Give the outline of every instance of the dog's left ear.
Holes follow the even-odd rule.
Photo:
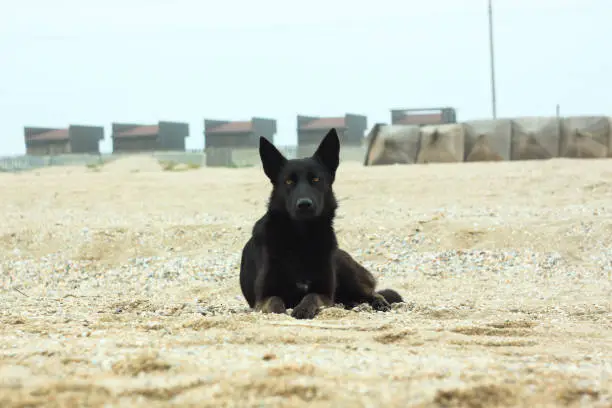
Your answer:
[[[334,180],[336,171],[339,165],[339,155],[340,145],[338,136],[335,128],[332,128],[326,135],[321,142],[313,156],[317,160],[321,163],[328,169],[332,176],[332,181]]]

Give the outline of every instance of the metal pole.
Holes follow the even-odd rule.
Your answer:
[[[493,29],[493,21],[492,0],[488,0],[489,33],[490,59],[491,90],[491,97],[492,111],[493,119],[497,119],[496,96],[495,68],[494,55]]]

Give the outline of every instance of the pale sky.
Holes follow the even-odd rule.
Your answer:
[[[376,122],[390,122],[390,108],[456,107],[459,121],[491,117],[487,0],[372,1],[312,0],[302,3],[277,0],[123,0],[87,1],[67,0],[22,0],[0,4],[0,156],[24,153],[23,126],[66,127],[69,123],[105,125],[104,153],[111,150],[110,125],[112,121],[143,123],[172,120],[189,122],[191,135],[187,140],[187,148],[203,148],[203,119],[247,120],[254,115],[278,119],[277,145],[291,145],[296,141],[296,114],[340,116],[347,112],[367,115],[369,128]],[[563,114],[612,114],[612,55],[608,49],[612,36],[612,2],[605,0],[494,0],[494,15],[498,116],[554,115],[557,102]]]

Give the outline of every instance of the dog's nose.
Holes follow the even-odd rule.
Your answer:
[[[298,210],[307,210],[312,208],[313,207],[313,203],[311,199],[307,198],[301,198],[297,200],[297,204],[296,205]]]

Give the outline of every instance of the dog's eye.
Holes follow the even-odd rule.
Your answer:
[[[320,178],[318,177],[313,177],[312,180],[312,182],[319,182],[320,180]]]
[[[294,183],[292,179],[286,179],[285,182],[285,184],[290,185]]]

